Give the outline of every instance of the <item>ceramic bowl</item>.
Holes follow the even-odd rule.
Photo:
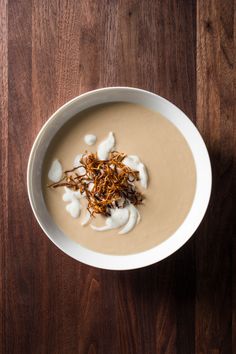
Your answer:
[[[212,180],[211,167],[208,153],[202,137],[190,119],[178,108],[174,104],[159,96],[150,92],[135,88],[123,87],[109,87],[88,92],[77,97],[68,102],[61,107],[49,118],[40,131],[33,145],[29,158],[27,174],[27,185],[29,198],[32,209],[37,220],[44,232],[53,243],[64,252],[75,259],[86,264],[100,268],[114,270],[125,270],[138,268],[147,266],[162,260],[177,251],[193,234],[199,225],[206,211],[210,197]],[[176,126],[185,138],[188,143],[193,155],[196,167],[197,182],[195,195],[192,206],[186,218],[179,228],[165,241],[149,250],[135,254],[127,255],[107,255],[92,251],[76,243],[67,237],[58,227],[54,222],[48,212],[45,204],[42,191],[41,180],[42,166],[45,154],[52,139],[57,132],[68,120],[81,111],[98,104],[121,101],[134,103],[142,105],[154,111],[159,112]]]

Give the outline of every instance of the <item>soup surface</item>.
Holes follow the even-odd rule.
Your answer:
[[[86,110],[72,118],[68,123],[61,128],[49,146],[44,162],[42,179],[45,203],[54,221],[67,236],[87,248],[101,253],[118,255],[135,253],[150,249],[170,237],[181,225],[191,208],[196,188],[196,171],[193,157],[187,142],[177,128],[160,114],[147,109],[142,106],[122,102],[102,105]],[[66,211],[62,196],[64,192],[64,188],[51,189],[47,187],[48,181],[48,172],[54,159],[58,159],[65,170],[72,168],[75,156],[86,151],[95,152],[99,143],[107,136],[110,131],[114,133],[116,140],[116,150],[132,155],[138,155],[147,168],[149,179],[148,189],[137,188],[145,195],[144,204],[138,207],[141,217],[140,223],[130,232],[124,235],[119,235],[117,229],[101,232],[94,231],[89,225],[81,226],[81,222],[86,212],[85,206],[80,217],[75,219]],[[85,145],[84,136],[90,133],[97,136],[97,143],[92,146]],[[97,225],[104,225],[104,217],[97,216],[92,222]]]

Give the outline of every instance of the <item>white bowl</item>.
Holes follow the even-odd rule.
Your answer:
[[[193,234],[199,225],[206,211],[210,196],[212,179],[211,168],[208,152],[201,136],[196,128],[187,116],[177,107],[165,99],[153,93],[139,89],[126,87],[109,87],[88,92],[77,97],[65,104],[54,113],[41,129],[33,145],[29,158],[27,174],[27,184],[29,199],[35,216],[42,229],[52,242],[64,252],[75,259],[89,265],[105,269],[118,270],[125,270],[138,268],[153,264],[169,256],[181,247]],[[107,255],[92,251],[81,246],[68,238],[64,234],[53,221],[46,208],[42,192],[41,179],[42,165],[46,151],[52,139],[57,131],[72,117],[79,112],[89,107],[104,103],[122,101],[140,104],[154,111],[158,111],[176,126],[188,142],[193,155],[196,167],[197,180],[195,197],[191,208],[185,220],[172,236],[160,244],[149,250],[135,254],[127,255]]]

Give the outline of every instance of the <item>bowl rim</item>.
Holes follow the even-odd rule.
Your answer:
[[[33,213],[37,221],[41,228],[50,240],[62,251],[71,257],[85,264],[99,268],[110,270],[127,270],[140,268],[151,265],[168,257],[184,245],[192,236],[200,224],[204,216],[208,206],[210,198],[212,185],[212,173],[209,155],[204,141],[197,128],[184,112],[175,105],[163,97],[149,91],[133,87],[123,86],[114,86],[101,88],[89,91],[75,97],[64,104],[57,109],[42,126],[33,143],[29,156],[27,168],[27,188],[28,196]],[[77,256],[66,249],[54,239],[53,235],[50,234],[43,223],[39,218],[33,202],[33,193],[30,181],[32,172],[33,157],[37,149],[41,136],[49,124],[57,117],[59,113],[63,111],[75,102],[79,101],[91,95],[95,95],[99,92],[117,91],[115,90],[131,91],[150,95],[181,114],[189,128],[195,136],[197,142],[201,148],[205,165],[205,169],[204,174],[206,178],[206,184],[204,188],[205,195],[201,202],[201,208],[190,225],[188,225],[187,231],[184,237],[177,239],[172,242],[176,232],[167,239],[156,246],[152,248],[138,253],[127,255],[116,255],[104,254],[90,250],[78,244],[80,251]],[[187,217],[176,231],[178,231],[185,222]],[[191,211],[195,201],[196,193],[192,204]],[[189,146],[195,160],[191,145]]]

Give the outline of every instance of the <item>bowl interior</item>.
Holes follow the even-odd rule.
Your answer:
[[[205,213],[209,200],[211,189],[211,168],[208,153],[204,143],[199,133],[196,128],[183,112],[170,102],[159,96],[144,90],[124,87],[116,87],[112,88],[106,88],[92,91],[77,97],[67,103],[54,113],[42,128],[37,137],[32,148],[28,163],[27,180],[28,192],[31,205],[35,216],[41,227],[50,239],[63,251],[75,259],[87,264],[101,268],[118,270],[131,269],[142,267],[152,264],[165,258],[174,252],[184,244],[192,235],[200,223]],[[149,250],[135,254],[120,256],[106,255],[89,250],[83,247],[66,237],[53,221],[46,208],[42,192],[41,181],[42,167],[45,154],[52,139],[60,128],[72,117],[85,109],[99,104],[119,101],[135,103],[142,105],[154,111],[158,111],[178,128],[187,141],[192,152],[196,167],[196,172],[197,180],[195,197],[191,208],[185,220],[172,236],[157,246]]]

